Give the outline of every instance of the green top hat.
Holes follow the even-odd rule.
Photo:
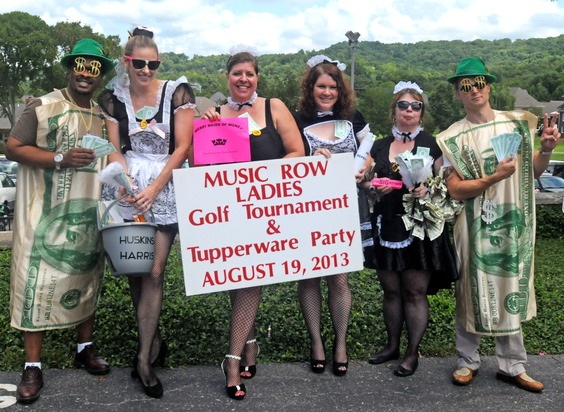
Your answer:
[[[454,84],[458,78],[465,77],[483,76],[487,79],[488,83],[494,83],[496,80],[496,76],[489,74],[486,68],[484,62],[480,58],[476,57],[467,57],[460,61],[457,67],[454,75],[447,78],[449,82]]]
[[[78,41],[70,54],[65,55],[61,60],[62,65],[68,68],[72,66],[73,58],[81,56],[99,60],[102,64],[102,74],[106,73],[113,68],[115,64],[113,60],[109,59],[104,51],[102,46],[95,40],[89,38],[85,38]]]

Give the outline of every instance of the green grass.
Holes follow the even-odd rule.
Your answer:
[[[557,160],[564,161],[564,137],[560,138],[558,143],[553,153],[550,158],[552,159],[550,160]],[[536,137],[534,141],[534,143],[535,149],[539,150],[540,148],[540,138]]]
[[[190,297],[185,296],[179,247],[176,243],[170,258],[166,273],[164,306],[161,320],[163,334],[169,343],[171,355],[168,361],[169,366],[196,364],[217,364],[227,349],[230,304],[227,292]],[[536,280],[538,317],[523,324],[526,346],[529,353],[564,353],[564,309],[562,302],[564,271],[561,252],[564,248],[564,239],[538,239],[536,249]],[[309,340],[299,308],[295,282],[265,287],[257,322],[259,340],[261,344],[260,362],[281,362],[306,360],[309,355]],[[136,326],[126,280],[121,277],[106,275],[98,311],[95,340],[103,355],[114,367],[129,366],[136,350]],[[382,291],[373,271],[366,270],[349,275],[353,294],[353,307],[348,337],[350,359],[365,360],[370,353],[384,345],[386,338],[381,309]],[[421,346],[423,356],[449,356],[455,354],[454,337],[454,296],[452,290],[445,290],[429,298],[431,307],[430,322]],[[0,360],[0,370],[20,370],[24,359],[22,334],[9,326],[9,270],[10,250],[0,251],[0,337],[4,353]],[[74,329],[47,332],[45,339],[42,360],[47,368],[71,368],[76,343]],[[324,334],[329,352],[333,337],[326,305],[324,305]],[[485,354],[493,354],[493,338],[483,338],[481,350]],[[326,292],[325,282],[322,289]]]

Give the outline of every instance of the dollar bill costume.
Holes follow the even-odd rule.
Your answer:
[[[494,111],[494,121],[483,124],[472,124],[464,118],[437,136],[437,141],[445,156],[460,176],[467,180],[493,174],[499,164],[489,138],[508,132],[518,132],[523,138],[516,157],[517,169],[512,176],[493,185],[477,197],[468,199],[454,226],[454,233],[460,278],[456,286],[457,309],[457,321],[470,333],[497,336],[516,334],[521,331],[521,322],[536,316],[536,306],[534,286],[535,203],[533,172],[533,138],[538,120],[533,114],[523,111]]]
[[[103,253],[96,218],[96,204],[100,197],[100,184],[97,172],[105,166],[106,157],[101,157],[94,166],[81,169],[44,169],[20,164],[18,171],[18,189],[16,195],[11,274],[11,326],[20,330],[35,331],[69,327],[82,323],[93,315],[97,301],[104,264]],[[11,134],[19,140],[53,152],[66,152],[75,147],[80,147],[83,136],[87,133],[103,137],[103,122],[97,106],[93,103],[92,109],[80,109],[71,103],[61,89],[43,96],[27,107]],[[84,119],[89,119],[92,115],[92,125],[88,131]]]

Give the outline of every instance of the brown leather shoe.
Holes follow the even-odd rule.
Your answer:
[[[90,373],[94,375],[104,375],[110,373],[110,366],[104,359],[99,356],[95,347],[93,344],[87,346],[80,352],[76,354],[75,358],[74,363],[76,367],[83,367]]]
[[[25,404],[31,404],[39,398],[40,391],[43,386],[43,380],[42,371],[39,367],[33,366],[29,366],[24,369],[21,380],[17,387],[16,397],[18,402]]]
[[[462,367],[453,372],[452,379],[454,384],[464,386],[470,384],[474,377],[478,372],[477,368],[476,370],[466,367]]]
[[[532,392],[541,392],[544,388],[542,383],[533,379],[524,372],[520,374],[515,376],[510,376],[499,372],[496,374],[496,378],[505,382],[514,384],[520,388]]]

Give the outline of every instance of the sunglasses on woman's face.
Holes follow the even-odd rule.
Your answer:
[[[160,65],[160,60],[150,60],[136,59],[130,56],[124,56],[127,60],[131,61],[134,68],[139,70],[145,68],[143,67],[148,66],[149,70],[157,70]]]
[[[406,110],[411,106],[412,110],[415,111],[421,111],[423,106],[423,102],[417,101],[413,101],[411,102],[403,100],[401,100],[396,103],[396,105],[401,111],[405,111]]]
[[[460,81],[459,91],[464,92],[462,93],[468,94],[472,92],[472,88],[474,87],[478,90],[480,91],[484,89],[487,85],[487,82],[484,76],[476,76],[474,79],[474,83],[471,82],[473,81],[469,78],[465,78]]]

